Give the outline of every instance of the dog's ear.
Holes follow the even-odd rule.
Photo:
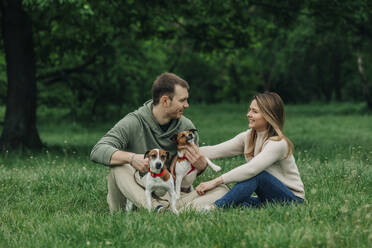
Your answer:
[[[149,156],[149,152],[152,150],[148,150],[144,155],[144,158],[147,158]]]
[[[190,129],[189,131],[193,132],[193,133],[197,132],[197,129]]]
[[[175,135],[171,137],[171,139],[176,145],[177,143],[177,136],[178,136],[176,133]]]

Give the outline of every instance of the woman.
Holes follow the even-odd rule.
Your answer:
[[[233,169],[219,177],[209,181],[200,183],[196,190],[199,195],[203,195],[207,191],[212,189],[223,183],[227,184],[234,182],[238,182],[233,188],[220,199],[215,202],[212,208],[220,208],[232,206],[239,206],[256,207],[266,202],[303,202],[305,196],[304,189],[293,155],[293,145],[289,139],[282,133],[285,117],[283,101],[278,94],[269,92],[256,95],[251,102],[247,116],[249,120],[249,130],[239,134],[232,139],[214,146],[207,146],[199,148],[207,158],[214,159],[244,154],[246,159],[246,163]],[[254,191],[258,197],[252,196]]]

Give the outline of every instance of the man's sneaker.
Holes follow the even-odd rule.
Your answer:
[[[165,207],[162,205],[158,205],[155,209],[156,212],[158,213],[162,213],[162,212],[166,211],[166,207]]]

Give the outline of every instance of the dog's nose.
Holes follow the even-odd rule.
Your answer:
[[[155,163],[156,169],[160,169],[162,165],[161,162],[157,162],[156,165]]]

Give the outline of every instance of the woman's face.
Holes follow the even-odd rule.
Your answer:
[[[267,122],[264,118],[257,104],[257,100],[253,100],[250,105],[248,115],[247,113],[247,117],[249,121],[249,128],[253,129],[259,132],[263,131],[267,129]]]

